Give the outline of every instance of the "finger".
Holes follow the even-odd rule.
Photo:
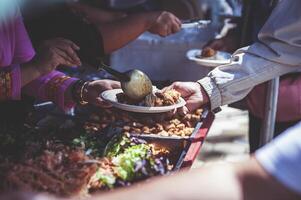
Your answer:
[[[67,39],[63,38],[58,38],[59,40],[64,42],[68,44],[75,50],[80,50],[80,47],[73,42]]]
[[[181,97],[186,98],[188,98],[195,92],[189,88],[186,83],[182,82],[174,82],[172,85],[165,89],[165,91],[170,90],[175,90],[181,94]]]
[[[61,65],[71,67],[73,67],[77,65],[72,62],[70,62],[59,55],[57,55],[56,62],[58,63],[57,66]]]
[[[180,19],[176,17],[175,16],[175,20],[180,27],[181,27],[182,23]]]
[[[168,34],[170,29],[168,25],[164,25],[161,29],[159,33],[160,36],[162,37],[166,37]]]
[[[177,113],[181,116],[185,116],[188,112],[188,110],[186,106],[182,106],[184,107],[178,108]]]
[[[79,58],[75,52],[70,46],[65,43],[60,45],[56,48],[58,48],[66,53],[70,59],[72,59],[74,63],[78,64],[76,65],[81,65],[81,62]]]
[[[169,90],[174,90],[172,89],[176,90],[181,93],[182,92],[178,91],[178,87],[177,84],[179,83],[175,82],[173,83],[169,86],[166,87],[161,90],[163,92],[165,92]]]
[[[110,102],[105,101],[99,97],[97,98],[96,99],[95,105],[101,107],[105,108],[109,108],[112,107],[112,104],[108,103]]]
[[[176,33],[179,32],[181,28],[180,25],[176,24],[174,24],[174,26],[172,28],[172,33]]]
[[[166,87],[161,90],[163,92],[173,89],[173,84],[171,85]]]
[[[65,60],[65,62],[67,62],[73,65],[77,65],[78,64],[74,62],[65,52],[58,48],[56,48],[55,51],[59,56]]]
[[[79,63],[80,65],[80,60],[75,51],[70,45],[71,44],[63,43],[57,47],[59,48],[67,53],[74,61]]]
[[[111,84],[112,89],[117,89],[121,88],[121,86],[120,82],[116,81],[112,81]]]
[[[177,109],[175,107],[171,112],[170,110],[170,115],[172,115],[172,116],[176,114],[177,113]]]
[[[187,100],[186,102],[186,106],[184,106],[188,108],[186,109],[190,112],[192,112],[198,109],[202,106],[203,103],[202,102],[198,103],[196,103],[196,102],[191,100]]]
[[[166,31],[166,36],[168,36],[172,34],[173,32],[173,27],[171,26],[172,27],[168,27]]]

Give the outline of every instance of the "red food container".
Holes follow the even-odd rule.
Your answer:
[[[190,167],[191,167],[193,163],[200,151],[203,143],[207,135],[214,120],[214,115],[212,112],[208,112],[207,116],[205,117],[201,123],[202,123],[202,125],[198,131],[195,136],[195,140],[191,142],[191,143],[184,158],[181,168]]]

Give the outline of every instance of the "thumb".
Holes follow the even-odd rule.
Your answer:
[[[109,108],[113,106],[108,102],[104,101],[102,98],[98,97],[97,99],[96,97],[95,105],[101,107],[105,108]]]
[[[199,101],[193,100],[188,100],[186,101],[186,105],[185,107],[187,108],[189,112],[192,112],[200,108],[203,104],[204,103]]]

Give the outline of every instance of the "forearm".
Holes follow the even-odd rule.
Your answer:
[[[118,20],[127,16],[126,12],[118,11],[105,10],[101,8],[96,6],[96,7],[89,5],[86,4],[87,2],[84,3],[75,3],[69,4],[70,7],[78,12],[86,19],[91,23],[96,24],[107,23],[112,22]]]
[[[211,104],[211,108],[214,109],[220,106],[232,103],[242,99],[250,92],[253,87],[259,84],[269,80],[276,77],[298,70],[298,66],[292,66],[269,61],[265,59],[245,52],[241,50],[234,55],[239,58],[238,61],[234,61],[230,64],[218,67],[212,71],[204,78],[199,81],[207,93],[210,99]]]
[[[191,199],[195,200],[208,199],[212,200],[229,199],[233,200],[246,199],[257,199],[297,199],[299,196],[292,192],[276,181],[262,168],[256,160],[252,158],[248,161],[238,164],[223,164],[210,166],[184,173],[168,177],[160,178],[156,180],[124,190],[120,190],[113,193],[108,193],[101,196],[101,198],[109,200],[135,199],[144,200],[150,200],[154,199],[161,200],[170,200],[174,199],[181,200]],[[91,199],[99,199],[97,196]]]
[[[75,105],[75,103],[72,98],[71,95],[71,89],[72,85],[79,79],[72,78],[63,74],[63,73],[56,71],[54,71],[46,75],[40,77],[32,81],[28,84],[22,88],[22,92],[30,96],[32,96],[38,99],[46,101],[51,101],[57,104],[62,110],[66,110]]]
[[[139,13],[130,15],[120,20],[109,23],[102,24],[97,26],[101,33],[103,38],[104,43],[104,47],[105,53],[110,53],[124,46],[130,42],[134,40],[140,35],[149,29],[158,16],[159,16],[160,12],[149,12],[147,13]]]
[[[241,199],[239,183],[236,177],[233,166],[224,164],[224,165],[208,167],[187,172],[183,172],[167,177],[158,178],[146,183],[112,193],[108,193],[101,196],[103,199],[112,200],[118,199],[123,200],[129,199],[136,200],[150,200],[154,199],[159,200],[170,200],[174,199],[181,200],[191,199],[195,200],[206,199],[214,200],[227,199]]]
[[[21,79],[21,85],[22,87],[26,85],[32,81],[38,78],[42,75],[37,69],[34,65],[34,64],[29,62],[24,64],[20,67]]]

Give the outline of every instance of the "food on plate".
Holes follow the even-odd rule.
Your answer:
[[[203,110],[198,108],[194,113],[183,116],[179,115],[170,116],[167,114],[163,115],[159,114],[146,115],[137,113],[131,113],[123,111],[117,111],[107,110],[98,114],[92,114],[90,117],[90,121],[86,122],[84,128],[89,132],[98,132],[110,124],[110,121],[114,121],[113,126],[121,127],[125,133],[136,134],[151,134],[163,136],[169,136],[188,137],[192,134],[194,129],[196,125],[200,120]]]
[[[145,106],[149,107],[168,106],[178,103],[180,96],[181,96],[180,93],[175,90],[171,89],[173,90],[169,90],[162,92],[160,91],[156,91],[152,93],[147,96],[141,101],[132,100],[123,93],[120,93],[116,95],[118,102],[131,105]]]
[[[196,56],[199,58],[206,58],[215,56],[217,52],[213,49],[209,47],[206,47],[202,50],[201,55]]]

